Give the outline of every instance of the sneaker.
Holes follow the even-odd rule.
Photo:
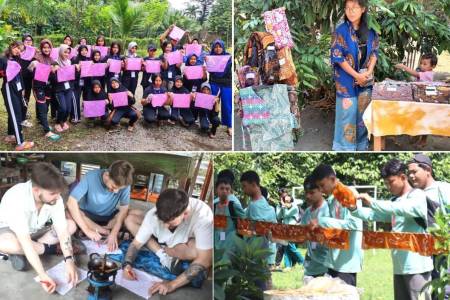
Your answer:
[[[9,255],[9,259],[13,268],[14,269],[18,271],[24,271],[27,267],[27,260],[25,256],[23,255]]]
[[[15,151],[26,151],[34,147],[34,142],[30,141],[26,141],[24,142],[20,145],[16,146]]]
[[[24,127],[29,128],[33,127],[33,125],[30,121],[26,120],[25,120],[20,124]]]

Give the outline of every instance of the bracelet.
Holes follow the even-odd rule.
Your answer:
[[[74,259],[72,255],[64,257],[64,260],[65,262],[69,259],[75,260]]]

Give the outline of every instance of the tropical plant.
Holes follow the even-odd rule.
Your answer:
[[[112,9],[110,12],[111,18],[113,22],[118,28],[120,36],[124,45],[126,45],[128,39],[131,35],[133,31],[139,29],[143,22],[145,12],[141,3],[135,3],[128,0],[114,0],[112,4]]]

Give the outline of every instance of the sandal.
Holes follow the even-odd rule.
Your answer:
[[[16,146],[15,151],[25,151],[30,149],[34,147],[34,142],[30,142],[26,141],[24,142],[20,145]]]
[[[128,126],[128,130],[129,132],[133,132],[135,128],[133,127],[135,126]]]
[[[64,131],[60,124],[56,124],[55,126],[55,130],[58,132],[63,132]]]
[[[228,136],[230,136],[231,138],[232,134],[232,128],[227,128],[227,132]]]
[[[45,135],[50,141],[58,141],[61,137],[61,136],[52,132],[50,132]]]
[[[68,130],[70,127],[69,126],[66,122],[63,124],[63,128],[62,126],[63,131]]]

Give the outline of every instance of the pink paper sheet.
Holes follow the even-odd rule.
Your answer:
[[[19,73],[21,69],[21,68],[20,64],[15,61],[11,60],[8,60],[7,64],[6,73],[7,82],[9,82],[15,78]]]
[[[170,66],[171,65],[178,64],[183,62],[183,56],[181,52],[181,51],[178,50],[167,54],[166,53],[166,58]]]
[[[215,97],[216,96],[202,93],[197,93],[196,96],[195,103],[195,107],[204,108],[209,110],[213,110]]]
[[[71,66],[60,67],[57,71],[57,78],[58,82],[64,82],[68,81],[75,80],[75,65],[69,65]]]
[[[141,70],[142,62],[142,58],[127,58],[127,60],[126,67],[128,71],[139,71]]]
[[[110,59],[109,62],[109,72],[114,73],[120,73],[122,66],[122,61],[120,60]]]
[[[152,94],[151,103],[153,107],[160,107],[164,105],[166,103],[167,99],[167,94],[163,93],[165,94]]]
[[[31,61],[35,55],[36,51],[36,48],[29,46],[25,46],[25,51],[21,53],[21,58],[22,60]]]
[[[210,55],[206,57],[207,72],[223,72],[225,69],[229,60],[232,57],[229,55]]]
[[[44,64],[40,63],[37,63],[36,65],[34,77],[35,80],[46,83],[47,81],[48,83],[50,72],[51,74],[51,66],[49,65]]]
[[[184,74],[186,75],[187,79],[192,80],[199,79],[203,78],[203,66],[186,66],[184,70]]]
[[[146,72],[149,73],[160,73],[161,71],[161,61],[159,60],[147,60],[146,62],[145,60],[146,68]]]
[[[127,92],[120,92],[118,93],[110,93],[114,107],[119,107],[128,106],[128,97]]]
[[[202,46],[198,44],[187,44],[186,47],[186,56],[191,56],[189,55],[195,54],[198,58],[201,54],[202,50]]]
[[[101,51],[100,52],[102,58],[103,58],[107,55],[109,51],[109,47],[101,46],[93,46],[95,50]]]
[[[91,76],[90,71],[91,69],[92,61],[80,61],[80,69],[81,67],[80,76],[82,78],[89,77]]]
[[[178,41],[181,40],[185,33],[186,32],[182,29],[176,26],[174,26],[171,32],[170,31],[169,37],[173,39]]]
[[[90,73],[92,77],[100,77],[105,76],[105,73],[107,65],[106,63],[95,63],[90,66]]]
[[[191,98],[191,94],[173,94],[173,107],[176,108],[189,108],[190,106]]]
[[[59,55],[59,48],[52,48],[50,56],[53,60],[57,60]]]
[[[105,115],[106,108],[106,104],[105,100],[84,100],[83,103],[83,111],[84,115],[86,118],[93,117],[100,117]]]

